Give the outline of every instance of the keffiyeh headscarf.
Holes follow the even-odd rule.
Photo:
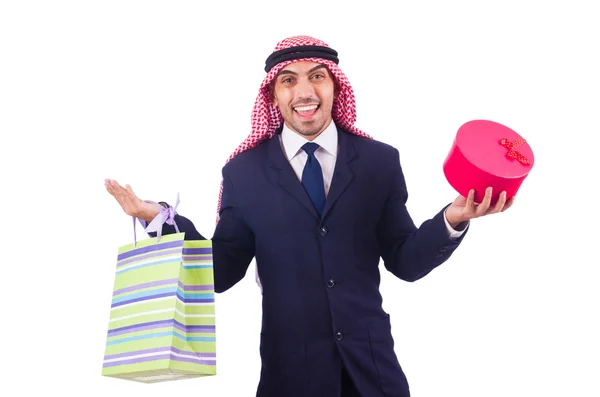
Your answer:
[[[251,117],[251,133],[234,151],[227,160],[227,162],[239,154],[257,146],[262,142],[273,137],[278,127],[284,122],[279,109],[272,102],[269,85],[281,70],[289,64],[294,62],[309,61],[325,65],[335,78],[339,88],[338,97],[333,101],[332,116],[333,120],[342,128],[355,135],[371,138],[370,136],[354,126],[356,119],[356,105],[353,90],[347,78],[338,66],[337,52],[329,47],[325,42],[309,36],[293,36],[280,41],[266,61],[265,69],[267,73],[260,87],[253,109]],[[217,222],[221,204],[223,186],[221,182],[217,211]]]

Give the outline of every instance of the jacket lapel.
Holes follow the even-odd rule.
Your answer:
[[[352,141],[347,132],[338,128],[338,154],[331,185],[326,201],[322,217],[320,218],[309,197],[288,161],[285,157],[279,138],[281,131],[281,126],[269,141],[268,155],[269,159],[269,166],[276,174],[275,178],[278,184],[309,211],[317,220],[324,219],[337,201],[353,180],[354,176],[349,164],[356,158],[356,152]]]
[[[338,126],[338,154],[329,193],[328,193],[322,217],[324,219],[342,194],[352,182],[354,175],[350,167],[350,163],[355,159],[356,155],[355,149],[352,141],[348,133],[342,130]]]
[[[281,126],[276,132],[272,139],[268,142],[268,146],[269,167],[276,173],[275,177],[278,184],[309,211],[318,221],[320,218],[309,197],[284,154],[280,142],[279,135],[281,131]]]

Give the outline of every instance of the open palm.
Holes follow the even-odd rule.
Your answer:
[[[157,203],[143,200],[134,193],[130,185],[122,186],[115,180],[105,179],[105,185],[106,189],[117,201],[126,214],[143,220],[149,222],[159,213],[161,206]]]

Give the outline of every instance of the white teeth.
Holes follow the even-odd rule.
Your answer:
[[[296,107],[294,109],[299,112],[304,111],[308,111],[316,109],[319,106],[317,105],[310,105],[312,106]]]

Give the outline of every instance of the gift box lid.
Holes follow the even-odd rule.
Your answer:
[[[527,175],[533,166],[534,162],[533,151],[527,142],[518,133],[506,126],[496,122],[487,120],[473,120],[462,125],[456,135],[456,146],[471,164],[481,170],[496,176],[506,178],[518,178]]]

